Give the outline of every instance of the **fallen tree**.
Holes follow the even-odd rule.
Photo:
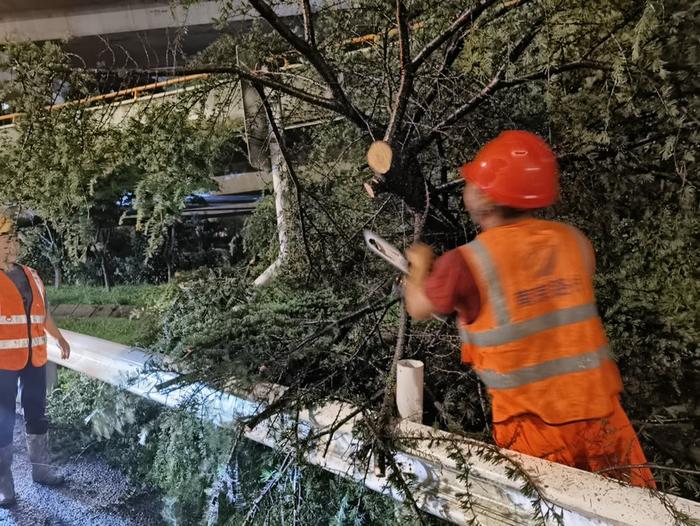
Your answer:
[[[624,403],[638,423],[644,446],[655,462],[693,471],[697,463],[697,280],[692,279],[698,262],[697,167],[696,163],[698,94],[693,32],[700,14],[683,3],[514,1],[446,2],[353,2],[338,9],[305,7],[302,18],[280,18],[268,2],[251,0],[244,7],[260,14],[250,33],[224,35],[213,47],[181,68],[128,70],[129,74],[174,75],[206,73],[221,83],[251,82],[267,98],[283,97],[282,116],[266,111],[271,130],[277,128],[288,179],[294,188],[287,223],[288,256],[277,279],[251,296],[249,283],[276,259],[277,224],[271,203],[263,204],[248,222],[244,242],[249,260],[231,270],[203,270],[184,279],[174,303],[163,309],[164,331],[158,347],[188,373],[184,379],[223,387],[231,377],[282,383],[290,389],[269,411],[292,411],[330,401],[346,401],[363,408],[381,407],[366,448],[391,452],[390,416],[395,362],[403,356],[426,361],[427,422],[452,430],[488,437],[488,403],[474,374],[458,366],[457,338],[450,326],[433,323],[410,326],[396,293],[393,273],[365,252],[360,231],[368,225],[401,247],[420,237],[445,250],[474,236],[474,226],[460,215],[460,194],[455,169],[502,128],[526,128],[540,133],[554,145],[562,166],[562,201],[551,213],[582,228],[593,240],[598,254],[598,300],[627,388]],[[386,173],[371,173],[365,163],[367,147],[375,139],[385,139],[396,154]],[[663,489],[698,498],[697,479],[666,470],[657,472]],[[294,134],[284,132],[284,117],[295,110],[327,118],[327,124]],[[106,73],[63,63],[56,69],[90,75]],[[125,69],[114,63],[112,73]]]

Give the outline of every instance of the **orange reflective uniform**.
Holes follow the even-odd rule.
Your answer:
[[[494,424],[493,432],[496,443],[501,447],[592,472],[599,472],[603,475],[618,478],[636,486],[657,488],[652,473],[648,468],[629,468],[625,467],[646,464],[647,460],[636,436],[635,432],[617,398],[613,398],[614,409],[611,414],[602,418],[557,425],[547,424],[535,415],[528,414],[516,416],[500,423]]]
[[[22,369],[27,365],[29,358],[29,345],[31,340],[31,363],[36,367],[41,367],[47,363],[46,333],[45,324],[46,317],[45,296],[45,288],[38,274],[31,268],[22,266],[32,289],[33,297],[30,313],[30,320],[26,316],[23,300],[17,288],[4,272],[0,272],[0,369],[16,371]],[[31,320],[31,332],[27,332],[29,323]]]
[[[587,254],[576,231],[567,225],[532,219],[527,219],[510,225],[489,229],[460,249],[476,280],[481,300],[480,314],[470,323],[459,321],[462,343],[462,361],[471,363],[491,394],[495,439],[500,446],[590,470],[647,462],[618,399],[622,385],[617,367],[609,356],[605,331],[596,309],[591,273],[586,264]],[[630,476],[632,483],[653,486],[653,479],[648,469],[636,469]]]

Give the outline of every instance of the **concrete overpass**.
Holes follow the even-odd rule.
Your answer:
[[[76,56],[77,61],[90,67],[123,68],[144,68],[182,65],[191,57],[204,49],[224,32],[244,32],[257,13],[243,8],[248,4],[243,0],[234,0],[234,12],[223,27],[214,24],[221,16],[222,1],[201,1],[186,8],[164,0],[6,0],[0,3],[0,41],[12,42],[61,40],[66,50]],[[180,80],[142,84],[151,80],[133,79],[119,79],[119,86],[104,86],[104,94],[93,98],[86,104],[96,111],[109,111],[111,123],[118,124],[128,117],[137,116],[143,107],[169,101],[193,89],[192,83],[181,83]],[[245,137],[250,147],[254,165],[259,169],[268,164],[261,156],[266,157],[264,143],[268,134],[267,125],[255,91],[245,84],[237,89],[228,108],[228,118],[246,123]],[[215,178],[223,193],[257,192],[272,181],[268,172],[249,167],[241,173],[228,174]],[[303,126],[319,116],[299,116],[299,111],[285,107],[285,128]],[[15,135],[14,121],[20,114],[0,116],[0,133]],[[299,3],[292,0],[288,4],[275,6],[278,15],[292,17],[299,14]],[[220,93],[211,93],[205,103],[206,110],[213,111],[218,102]],[[317,9],[334,0],[312,0],[312,9]],[[283,100],[284,106],[299,104]],[[241,92],[252,92],[244,98]]]
[[[221,34],[221,30],[214,27],[214,21],[220,19],[222,2],[207,0],[185,7],[163,0],[4,0],[0,5],[0,41],[31,41],[64,40],[67,51],[75,54],[89,66],[101,65],[120,67],[135,65],[153,67],[182,65],[186,59],[204,49]],[[234,32],[244,31],[250,20],[256,17],[254,12],[242,8],[248,4],[243,0],[234,0],[234,13],[227,18],[223,31]],[[280,16],[295,16],[299,14],[298,2],[291,1],[287,4],[274,7]],[[325,2],[321,0],[311,1],[314,11]]]

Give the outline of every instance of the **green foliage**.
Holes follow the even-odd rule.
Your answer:
[[[48,412],[56,431],[54,435],[55,440],[65,454],[73,454],[89,450],[100,455],[124,470],[138,482],[156,487],[164,493],[167,502],[174,503],[178,520],[194,525],[201,514],[205,496],[202,489],[210,484],[219,457],[227,451],[228,435],[181,412],[164,410],[154,404],[105,384],[89,379],[68,371],[61,371],[57,388],[49,399]]]
[[[214,184],[210,176],[222,174],[237,143],[241,122],[221,118],[220,111],[206,117],[204,110],[192,110],[208,96],[210,89],[190,90],[176,100],[135,107],[138,114],[124,118],[114,106],[86,107],[85,98],[96,93],[96,79],[72,70],[67,56],[56,43],[8,45],[4,47],[4,64],[14,70],[11,79],[0,86],[0,99],[21,114],[14,127],[1,131],[0,172],[0,201],[29,209],[43,219],[54,234],[54,242],[49,247],[37,242],[32,245],[46,254],[52,263],[66,260],[65,267],[85,265],[92,258],[101,268],[96,272],[110,271],[110,252],[118,249],[119,242],[113,240],[121,218],[132,206],[136,212],[136,228],[145,241],[145,260],[160,256],[170,228],[178,222],[187,197],[194,192],[212,189]],[[135,275],[144,271],[131,261],[132,268],[121,268],[122,273],[131,271]],[[53,106],[59,94],[67,99],[67,105]],[[105,285],[110,282],[112,276],[104,276]],[[137,250],[139,241],[131,240]]]
[[[146,346],[153,338],[153,333],[150,324],[142,320],[137,319],[117,318],[81,318],[63,317],[56,320],[59,328],[80,333],[131,346]]]
[[[59,383],[49,400],[49,414],[55,431],[54,440],[65,455],[97,453],[128,473],[134,482],[157,488],[163,493],[163,503],[152,503],[162,508],[164,519],[171,524],[204,524],[212,509],[210,502],[213,497],[204,489],[212,487],[227,465],[232,434],[230,430],[216,429],[183,412],[166,410],[109,386],[64,370],[59,376]],[[241,524],[251,511],[246,505],[258,501],[257,510],[248,524],[288,524],[285,518],[297,516],[300,524],[333,524],[339,526],[403,524],[405,520],[392,500],[367,490],[359,484],[338,478],[316,467],[288,462],[282,473],[280,454],[244,439],[228,468],[232,487],[226,486],[217,499],[218,524]],[[272,481],[277,481],[271,491],[261,494]],[[426,524],[442,524],[426,517]],[[296,502],[301,505],[295,513]]]
[[[118,305],[127,305],[145,307],[153,304],[163,293],[166,287],[153,285],[120,285],[112,287],[109,291],[103,288],[77,285],[69,285],[58,288],[47,287],[48,302],[55,305],[59,304]]]
[[[282,526],[296,520],[298,524],[326,524],[334,526],[355,526],[380,524],[390,526],[413,523],[409,516],[404,515],[401,505],[384,496],[372,492],[357,483],[336,477],[318,468],[293,462],[283,454],[271,452],[247,441],[242,446],[234,461],[235,470],[243,476],[236,507],[232,502],[222,507],[230,512],[222,524],[232,526],[240,524]],[[425,514],[422,518],[426,526],[446,524]]]
[[[251,276],[260,275],[275,259],[279,252],[279,245],[277,241],[277,229],[275,205],[273,196],[267,196],[260,200],[252,214],[246,220],[242,229],[242,249],[249,258],[249,266],[246,270]]]
[[[178,218],[185,205],[185,198],[194,192],[213,188],[212,174],[207,159],[211,154],[210,132],[206,122],[190,119],[189,107],[182,107],[176,102],[169,106],[148,109],[136,119],[131,119],[126,128],[120,148],[125,157],[120,170],[141,175],[133,190],[137,212],[136,227],[148,240],[147,256],[152,256],[163,242],[163,234]]]
[[[323,365],[333,357],[326,356],[327,350],[342,328],[313,337],[314,346],[319,352],[310,354],[309,349],[299,343],[317,332],[352,304],[352,297],[348,294],[338,295],[331,290],[323,288],[300,290],[294,282],[280,284],[260,290],[251,296],[240,269],[201,271],[179,285],[181,290],[163,319],[163,337],[156,348],[169,354],[178,360],[190,371],[212,383],[225,382],[232,377],[255,381],[259,370],[266,371],[264,376],[282,374],[290,382],[298,381],[299,365],[311,362]]]
[[[189,523],[196,521],[201,515],[206,497],[203,489],[211,486],[213,477],[219,464],[223,461],[230,442],[229,435],[184,413],[175,412],[161,422],[158,432],[148,438],[157,444],[157,450],[149,475],[149,480],[165,490],[169,496],[174,497],[176,504],[170,509],[174,514]]]

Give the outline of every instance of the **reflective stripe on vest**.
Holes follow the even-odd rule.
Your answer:
[[[25,324],[27,323],[27,317],[24,315],[17,315],[15,316],[0,316],[0,325]],[[32,324],[45,322],[45,316],[31,315],[30,318]]]
[[[489,288],[489,293],[495,316],[498,325],[503,326],[509,324],[510,318],[505,297],[497,271],[493,262],[486,248],[480,240],[476,239],[468,245],[476,257],[476,259]]]
[[[22,338],[24,339],[4,340],[0,340],[0,350],[11,349],[18,349],[27,348],[29,345],[29,338]],[[32,347],[43,345],[47,343],[47,336],[41,336],[39,337],[33,337],[31,340]]]
[[[605,360],[610,358],[607,345],[592,352],[574,356],[550,360],[539,364],[518,369],[505,373],[501,373],[491,370],[485,369],[479,370],[479,376],[487,387],[491,389],[511,389],[560,375],[579,372],[600,367]]]
[[[525,321],[514,323],[509,323],[487,331],[473,332],[461,327],[459,332],[463,342],[485,347],[501,345],[530,336],[539,332],[584,321],[598,316],[596,306],[591,303],[554,311]]]
[[[45,306],[46,306],[45,295],[43,284],[38,274],[35,270],[28,267],[23,267],[28,270],[34,281],[37,289]]]

